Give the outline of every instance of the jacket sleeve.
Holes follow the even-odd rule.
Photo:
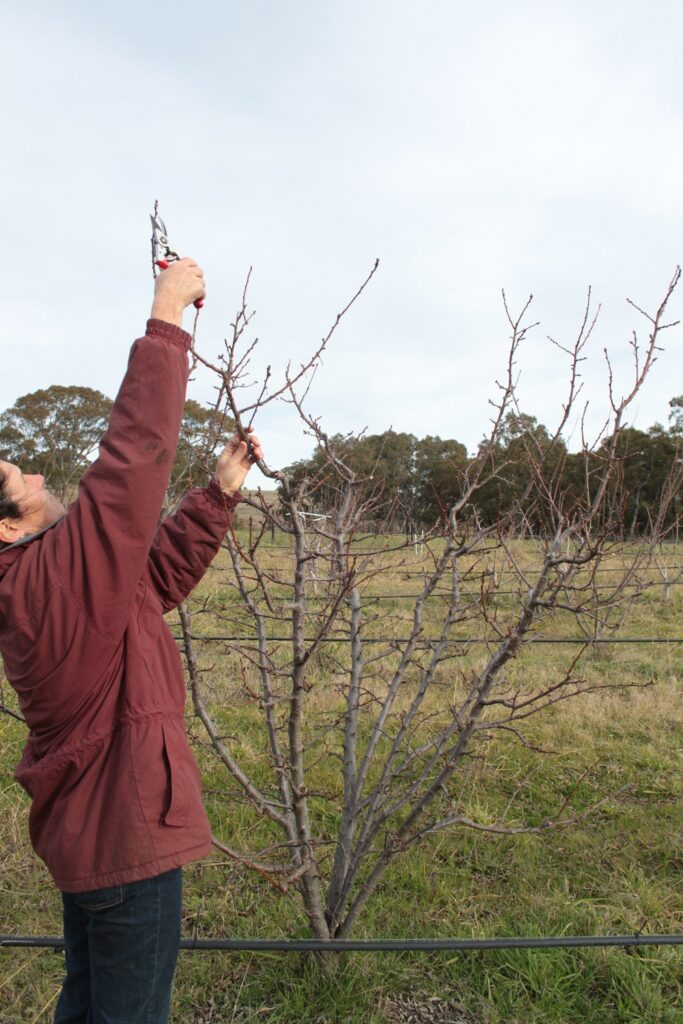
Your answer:
[[[239,494],[228,498],[214,479],[206,488],[190,491],[183,500],[176,513],[164,520],[157,531],[147,561],[146,581],[156,593],[166,613],[183,601],[203,576],[218,550],[230,524],[233,510],[242,498]]]
[[[153,542],[175,454],[183,412],[188,375],[189,335],[179,328],[160,320],[149,320],[145,336],[135,341],[97,458],[82,477],[76,501],[69,508],[65,517],[43,537],[44,567],[49,576],[51,590],[58,588],[69,601],[75,602],[98,629],[116,636],[124,629]]]

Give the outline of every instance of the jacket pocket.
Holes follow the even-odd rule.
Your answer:
[[[167,722],[162,725],[164,748],[164,755],[169,781],[167,807],[160,820],[163,825],[171,827],[180,827],[188,825],[192,809],[200,799],[198,773],[191,755],[184,732],[184,724],[181,728],[173,722]]]

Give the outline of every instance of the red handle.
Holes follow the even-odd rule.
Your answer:
[[[166,270],[169,266],[169,262],[164,260],[156,260],[155,262],[158,267],[162,270]],[[196,299],[193,304],[196,309],[200,309],[203,307],[204,303],[203,299]]]

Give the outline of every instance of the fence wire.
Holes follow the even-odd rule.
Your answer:
[[[524,641],[524,645],[537,644],[579,644],[587,646],[610,644],[683,644],[683,637],[652,638],[558,638],[534,637]],[[457,638],[445,640],[425,637],[417,640],[418,647],[428,647],[438,644],[452,646],[460,644],[467,645],[497,643],[496,638],[477,637],[473,638]],[[224,635],[208,635],[190,634],[190,639],[199,642],[218,641],[252,643],[260,643],[260,638],[256,636]],[[414,642],[412,638],[382,637],[363,637],[362,644],[405,644]],[[351,642],[354,638],[347,635],[336,637],[303,637],[304,643],[334,643]],[[264,639],[268,642],[292,642],[292,635],[287,636],[269,636]],[[183,643],[183,637],[174,633],[174,640]]]

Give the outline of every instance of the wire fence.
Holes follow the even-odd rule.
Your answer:
[[[412,570],[404,568],[403,562],[385,567],[387,572],[393,571],[400,574],[404,579],[415,578],[422,578],[426,576],[424,570]],[[661,566],[656,570],[659,575],[654,582],[663,585],[666,581],[665,573],[674,572],[679,573],[683,572],[683,563],[675,565]],[[601,566],[595,569],[593,575],[620,573],[631,570],[630,566]],[[518,576],[518,570],[501,568],[496,570],[491,569],[483,573],[487,576],[493,576],[495,571],[495,575],[499,578],[507,575]],[[291,550],[276,546],[272,546],[269,550],[277,550],[291,555]],[[317,557],[324,558],[324,553],[320,552]],[[224,571],[216,567],[215,571]]]
[[[452,599],[452,592],[447,590],[435,590],[427,595],[416,593],[385,594],[362,591],[364,601],[383,601],[416,600],[423,597],[427,600],[441,599],[445,600]],[[683,578],[679,580],[665,581],[646,581],[640,589],[636,584],[632,584],[634,597],[641,593],[660,587],[665,590],[675,586],[683,586]],[[485,593],[486,598],[493,599],[502,596],[508,596],[519,597],[525,593],[525,589],[521,587],[515,590],[497,590]],[[464,590],[459,593],[461,598],[470,597],[480,599],[482,595],[480,591]],[[314,595],[306,595],[306,601],[310,603],[321,602],[330,599],[326,596],[313,594]],[[607,585],[599,585],[591,588],[591,591],[601,592],[608,591],[614,591],[615,587]],[[281,583],[279,585],[292,586],[288,583]]]
[[[535,644],[548,645],[582,645],[586,646],[616,644],[683,644],[683,637],[645,638],[641,637],[629,638],[563,638],[533,637],[524,641],[525,645]],[[418,638],[417,645],[423,647],[430,647],[437,644],[451,646],[460,645],[490,644],[496,642],[496,638],[490,637],[456,638],[444,640],[438,637],[432,638]],[[210,642],[221,641],[237,643],[260,643],[260,638],[256,636],[230,635],[210,635],[190,634],[190,639],[199,642]],[[401,645],[415,642],[413,638],[381,637],[363,637],[363,644],[390,644]],[[347,635],[341,636],[303,637],[304,643],[335,643],[352,642],[353,637]],[[283,643],[292,642],[292,635],[287,636],[265,636],[266,642]],[[183,637],[173,633],[174,639],[183,643]]]
[[[416,593],[387,594],[363,592],[363,599],[368,600],[416,600],[424,595]],[[651,590],[658,587],[665,589],[675,586],[683,586],[683,579],[665,582],[658,581],[645,583],[642,589]],[[496,590],[486,595],[495,598],[501,596],[511,596],[518,597],[524,592],[524,588],[519,588],[515,590]],[[435,591],[427,595],[427,599],[441,598],[450,599],[453,594],[449,591]],[[461,597],[481,597],[481,591],[462,590]],[[599,585],[590,589],[598,592],[613,591],[615,586]],[[315,595],[306,597],[308,601],[324,600],[324,598]],[[640,590],[637,586],[633,585],[634,593]]]
[[[223,937],[181,938],[180,949],[190,952],[215,951],[263,953],[425,952],[448,951],[463,952],[514,949],[532,949],[618,947],[628,950],[635,947],[683,945],[683,934],[649,934],[636,933],[623,935],[537,936],[512,936],[480,938],[376,939],[341,940],[228,938]],[[683,637],[552,637],[534,636],[524,643],[544,645],[683,645]],[[63,950],[65,940],[60,936],[0,935],[0,949],[22,948]],[[448,639],[420,637],[417,646],[428,648],[436,644],[469,646],[494,643],[496,638],[478,636]],[[220,642],[258,644],[261,640],[257,636],[234,634],[193,634],[190,639],[197,642]],[[658,579],[645,581],[647,589],[683,586],[683,578],[667,579],[666,574],[672,572],[681,573],[681,565],[660,566]],[[366,593],[364,599],[376,601],[415,600],[422,595],[410,593]],[[409,637],[363,637],[363,644],[386,644],[399,646],[415,641]],[[351,636],[305,637],[305,643],[335,644],[352,641]],[[424,578],[424,572],[406,570],[396,566],[405,580]],[[268,643],[290,643],[291,635],[266,636]],[[520,590],[498,591],[491,596],[520,597]],[[623,573],[623,567],[601,567],[599,573]],[[428,596],[433,599],[450,597],[450,593],[437,591]],[[495,576],[500,579],[515,570],[499,569]],[[260,545],[275,550],[286,550],[283,545]],[[612,590],[610,585],[595,585],[595,590]],[[313,594],[306,600],[321,601],[326,599]],[[183,637],[174,632],[174,639],[182,644]]]
[[[683,637],[606,637],[602,636],[566,637],[552,637],[535,636],[525,640],[524,644],[551,645],[600,645],[683,644]],[[418,647],[429,648],[438,643],[451,647],[460,644],[466,646],[496,643],[497,637],[457,637],[444,640],[440,638],[420,637],[417,642]],[[234,634],[190,634],[190,640],[200,642],[260,643],[258,636]],[[365,602],[416,600],[424,595],[413,593],[378,593],[364,591],[362,596]],[[673,586],[683,586],[683,578],[674,580],[662,579],[643,581],[641,589],[635,583],[633,597],[661,586],[667,592]],[[363,636],[363,644],[387,644],[399,646],[415,642],[413,637]],[[331,644],[349,642],[353,639],[350,635],[303,637],[304,643]],[[485,596],[494,600],[502,596],[520,597],[525,593],[524,588],[504,591],[496,590]],[[433,590],[426,598],[430,600],[440,599],[447,600],[453,598],[450,591]],[[279,643],[291,642],[292,636],[273,635],[265,637],[266,642]],[[317,603],[329,600],[325,595],[307,594],[306,602]],[[459,598],[481,598],[481,592],[463,590]],[[591,588],[596,591],[612,591],[615,587],[608,585],[598,585]],[[229,606],[213,606],[216,611],[229,611]],[[337,582],[324,578],[317,578],[313,583]],[[614,568],[606,567],[602,572],[623,571],[620,567]],[[184,639],[174,632],[173,637],[180,643]],[[422,576],[421,572],[407,575]],[[679,566],[674,566],[679,572],[683,572]],[[256,585],[259,581],[255,579],[251,581]]]

